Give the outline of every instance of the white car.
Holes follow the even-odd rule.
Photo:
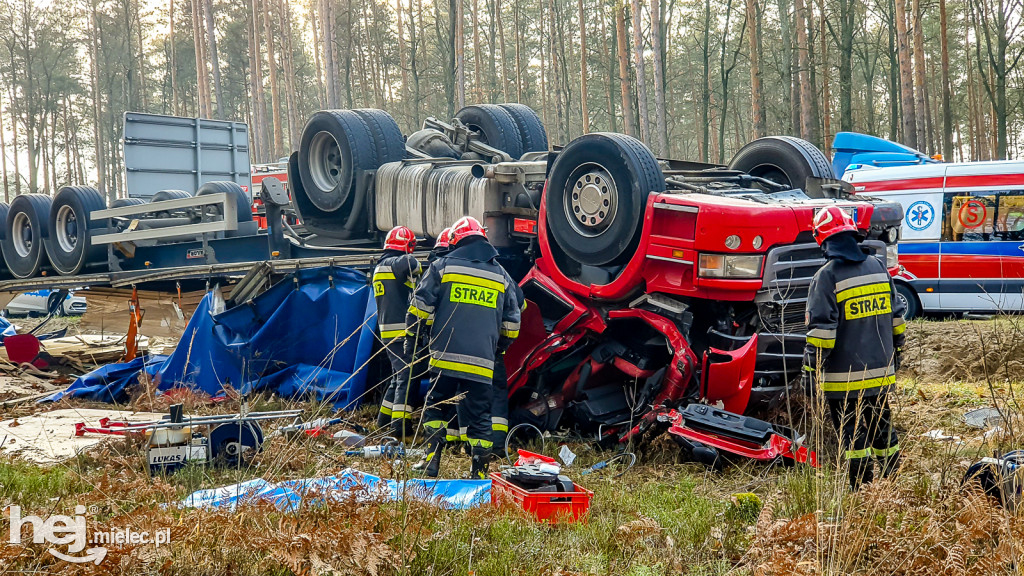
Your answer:
[[[12,299],[4,310],[4,316],[46,316],[52,299],[58,298],[58,291],[54,290],[44,289],[21,294]],[[86,298],[76,295],[70,291],[57,311],[60,316],[83,315],[87,309]]]

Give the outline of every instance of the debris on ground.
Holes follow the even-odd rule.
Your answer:
[[[159,419],[162,414],[147,412],[133,412],[109,409],[66,408],[0,421],[0,451],[7,454],[14,454],[26,460],[43,464],[58,463],[72,458],[108,440],[110,436],[76,436],[75,424],[84,421],[98,421],[103,418],[136,422]]]

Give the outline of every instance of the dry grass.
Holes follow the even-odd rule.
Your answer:
[[[658,441],[646,451],[643,462],[618,480],[594,474],[581,481],[596,493],[588,523],[558,527],[540,526],[515,509],[485,507],[465,512],[445,511],[420,503],[366,503],[354,499],[324,500],[288,514],[258,503],[242,506],[234,513],[168,507],[193,491],[261,477],[272,481],[333,474],[350,465],[388,477],[407,477],[409,470],[383,462],[351,458],[329,440],[275,438],[243,469],[230,470],[192,466],[167,477],[149,477],[139,442],[123,439],[53,469],[0,459],[0,505],[19,503],[27,514],[69,513],[77,503],[89,506],[92,528],[172,529],[169,546],[113,546],[101,566],[68,564],[45,553],[46,545],[0,545],[0,572],[63,574],[307,574],[381,575],[404,574],[458,575],[701,574],[899,574],[929,576],[969,574],[1019,574],[1024,561],[1024,517],[1004,511],[987,498],[961,486],[964,470],[977,456],[1024,444],[1018,427],[984,440],[959,420],[966,408],[995,403],[1011,414],[1020,414],[1015,399],[1020,379],[972,368],[939,373],[921,367],[933,334],[942,333],[968,351],[970,330],[978,330],[995,360],[1003,346],[1015,346],[1013,321],[1003,319],[986,323],[916,322],[911,325],[911,368],[893,402],[907,460],[902,474],[892,482],[877,482],[855,494],[848,494],[831,434],[813,408],[792,410],[797,425],[810,432],[811,444],[821,451],[823,466],[816,470],[739,462],[718,474],[679,461],[670,441]],[[185,401],[195,413],[237,410],[237,399],[215,408],[196,397]],[[455,478],[469,468],[468,458],[448,456],[442,472]],[[609,456],[582,445],[572,445],[583,467]],[[920,437],[936,427],[961,437],[964,443],[940,443]],[[141,389],[131,405],[161,411],[166,404]],[[291,405],[277,398],[259,398],[251,409],[275,409]],[[309,416],[322,414],[327,407],[303,405]],[[372,409],[356,417],[368,423]],[[967,367],[966,351],[956,360]],[[6,540],[8,527],[5,521],[0,537]]]

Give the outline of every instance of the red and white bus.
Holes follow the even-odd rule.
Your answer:
[[[856,193],[901,202],[905,212],[899,247],[900,274],[896,277],[898,294],[907,301],[908,317],[927,312],[987,312],[1024,310],[1024,161],[993,161],[989,162],[939,163],[885,167],[850,165],[842,178],[852,184]]]

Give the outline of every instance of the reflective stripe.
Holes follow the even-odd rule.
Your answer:
[[[527,307],[527,303],[528,301],[524,299],[521,305],[520,309],[521,313],[525,311]]]
[[[888,448],[880,449],[875,448],[871,449],[872,453],[875,457],[882,457],[880,458],[888,457],[894,455],[900,451],[900,447],[898,443],[897,444]]]
[[[374,270],[373,274],[376,275],[380,273],[393,273],[393,269],[388,265],[378,265]]]
[[[892,332],[894,336],[902,334],[906,331],[907,325],[904,323],[901,324],[893,326],[893,330]]]
[[[414,296],[411,300],[410,305],[422,311],[429,313],[434,313],[434,307],[428,305],[419,297]]]
[[[871,379],[895,374],[894,366],[890,365],[884,367],[859,371],[855,371],[851,370],[846,372],[823,372],[822,379],[827,382],[845,382],[850,381],[851,376],[855,376],[859,379]]]
[[[447,442],[455,442],[460,440],[460,439],[458,435],[447,434],[445,438]]]
[[[405,286],[411,289],[415,289],[415,284],[410,280],[408,280],[404,282],[404,284]]]
[[[480,439],[468,438],[466,439],[471,446],[475,447],[492,448],[494,443],[490,440]]]
[[[430,358],[429,365],[442,370],[448,370],[482,376],[488,378],[493,378],[493,370],[469,364],[456,362],[447,361]]]
[[[412,419],[414,415],[410,412],[399,411],[395,411],[390,415],[395,419]]]
[[[892,323],[894,328],[897,326],[901,325],[905,325],[906,323],[905,319],[901,316],[898,315],[893,317]]]
[[[815,368],[811,366],[807,365],[803,365],[802,369],[806,372],[811,372],[811,373],[815,372]]]
[[[887,281],[886,283],[869,284],[847,289],[837,293],[836,298],[838,302],[842,302],[853,297],[890,292],[890,286]]]
[[[442,271],[442,277],[452,275],[458,276],[463,275],[476,278],[488,279],[505,286],[505,277],[503,274],[477,268],[452,264],[446,264]]]
[[[861,459],[870,456],[872,452],[872,448],[867,448],[859,450],[847,450],[845,453],[845,458],[849,460],[856,459]]]
[[[824,339],[811,337],[807,337],[806,340],[807,343],[817,348],[825,348],[830,349],[834,348],[835,344],[835,339]]]
[[[407,330],[403,329],[383,331],[381,331],[380,335],[383,340],[388,340],[396,338],[402,336],[406,335]]]
[[[491,280],[463,274],[450,274],[446,273],[442,278],[441,282],[444,283],[458,282],[464,284],[496,290],[501,293],[505,293],[505,286],[504,282],[498,282]]]
[[[845,382],[821,382],[821,389],[825,392],[844,392],[855,391],[886,386],[891,385],[895,383],[895,375],[883,376],[885,377]]]
[[[428,429],[435,430],[440,430],[446,428],[447,422],[440,420],[434,420],[430,421],[427,421],[422,424],[423,427]]]
[[[418,308],[415,303],[409,307],[408,312],[413,315],[421,319],[429,318],[431,312],[425,311]]]
[[[386,416],[393,416],[393,412],[392,409],[382,405],[380,408],[380,413],[385,415]]]
[[[390,272],[385,273],[374,273],[373,278],[374,282],[378,281],[389,280],[396,280],[396,276]]]
[[[493,431],[504,432],[508,432],[509,428],[510,427],[506,424],[502,424],[492,423],[492,429]]]
[[[519,330],[507,330],[503,328],[500,331],[501,336],[508,337],[506,338],[514,339],[518,338]]]
[[[839,293],[847,289],[868,284],[879,283],[884,283],[888,284],[890,276],[886,273],[874,273],[850,278],[836,282],[835,288],[835,292]]]
[[[829,330],[825,329],[816,328],[808,331],[806,335],[810,338],[824,339],[828,339],[835,340],[836,336],[836,330],[834,329]]]
[[[484,358],[463,354],[452,353],[440,351],[431,352],[432,357],[439,360],[470,364],[484,368],[493,369],[494,362]]]

